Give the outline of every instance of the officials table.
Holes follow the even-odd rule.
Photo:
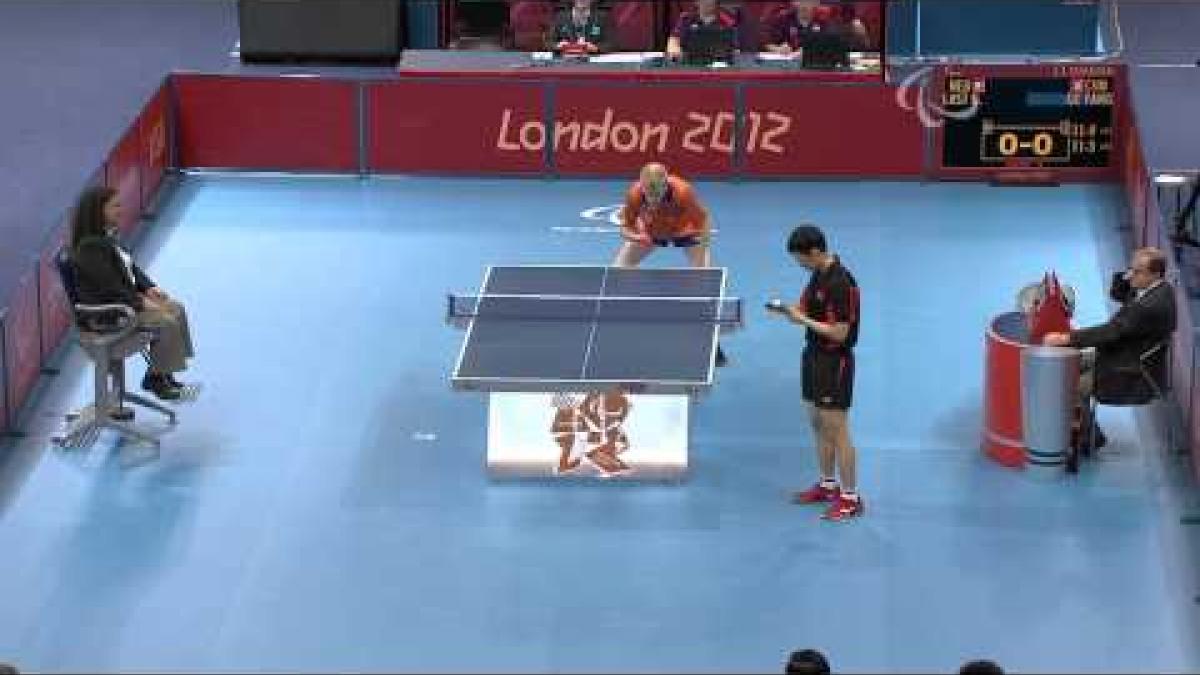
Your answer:
[[[528,52],[514,51],[406,49],[396,67],[398,73],[406,75],[470,75],[474,76],[517,75],[536,77],[568,77],[580,75],[627,79],[632,76],[671,79],[713,78],[717,79],[780,78],[796,81],[882,82],[882,61],[878,52],[851,52],[847,66],[830,68],[807,68],[797,59],[769,53],[741,52],[729,62],[703,66],[687,64],[666,59],[663,52],[616,52],[581,58],[563,58],[548,52]]]

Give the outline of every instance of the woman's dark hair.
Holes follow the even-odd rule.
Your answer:
[[[819,651],[812,649],[804,649],[792,652],[785,667],[785,674],[810,675],[829,675],[831,671],[826,657]]]
[[[825,237],[822,231],[814,225],[808,224],[803,224],[794,229],[787,242],[787,252],[794,254],[808,254],[815,250],[822,252],[827,252],[827,245]]]
[[[104,206],[117,193],[113,188],[102,186],[94,186],[87,189],[81,194],[73,211],[70,242],[72,250],[76,249],[81,241],[89,237],[100,236],[105,236],[108,225],[104,216]]]

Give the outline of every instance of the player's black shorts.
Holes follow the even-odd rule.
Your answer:
[[[827,351],[812,346],[804,350],[802,360],[802,391],[804,400],[819,408],[844,410],[850,408],[852,401],[854,370],[854,356],[852,351]]]
[[[670,238],[657,238],[653,239],[654,245],[660,247],[674,246],[681,248],[688,248],[696,246],[701,243],[700,237],[693,235]]]

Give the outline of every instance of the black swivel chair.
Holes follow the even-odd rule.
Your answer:
[[[1099,433],[1096,412],[1097,405],[1130,406],[1141,406],[1154,403],[1166,409],[1166,441],[1168,450],[1175,448],[1175,431],[1176,423],[1172,405],[1168,397],[1172,389],[1171,375],[1171,360],[1170,337],[1139,354],[1137,368],[1129,367],[1130,374],[1144,381],[1148,388],[1148,395],[1132,401],[1124,400],[1119,402],[1100,400],[1093,394],[1087,402],[1088,425],[1085,439],[1068,454],[1066,466],[1068,472],[1075,473],[1078,469],[1079,456],[1090,457]]]
[[[138,327],[135,310],[122,304],[85,305],[79,303],[78,286],[74,265],[67,250],[61,250],[54,259],[64,291],[73,308],[73,324],[77,331],[79,344],[92,362],[94,369],[93,402],[79,411],[67,415],[67,424],[62,434],[53,439],[62,448],[79,448],[91,445],[101,429],[110,429],[125,437],[141,441],[156,448],[160,445],[157,436],[128,422],[128,416],[123,413],[123,402],[134,403],[162,413],[172,425],[176,422],[176,413],[166,406],[126,390],[124,362],[130,356],[143,352],[154,338],[154,330]]]

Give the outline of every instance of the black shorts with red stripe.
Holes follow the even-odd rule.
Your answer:
[[[853,351],[844,349],[828,350],[817,347],[809,347],[804,350],[802,361],[802,389],[803,399],[818,408],[841,410],[850,409],[852,401],[854,372],[854,358]]]

